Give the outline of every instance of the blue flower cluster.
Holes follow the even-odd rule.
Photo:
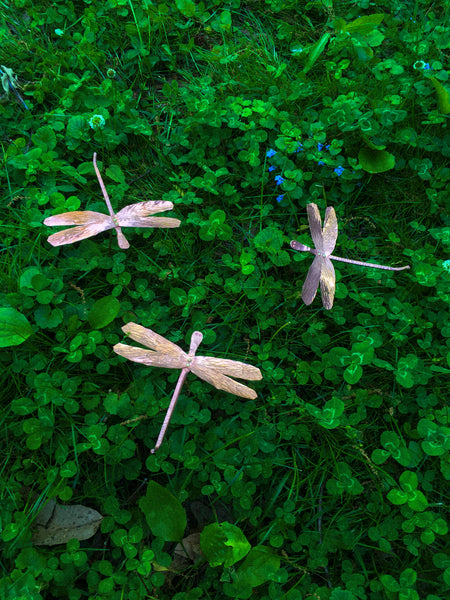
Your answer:
[[[285,179],[281,175],[277,175],[273,178],[277,186],[281,185]],[[323,149],[327,150],[330,148],[330,144],[325,145],[319,142],[316,147],[320,153]],[[345,169],[343,166],[339,166],[334,169],[334,172],[338,175],[336,176],[341,176]],[[277,152],[273,149],[269,149],[266,153],[266,157],[270,158],[276,155]],[[303,146],[299,141],[297,148],[294,152],[298,152],[303,151]],[[267,171],[272,172],[278,168],[274,165],[270,165]],[[276,197],[277,202],[281,202],[284,197],[284,194],[281,194]],[[318,161],[318,166],[324,166],[326,163],[322,160]]]

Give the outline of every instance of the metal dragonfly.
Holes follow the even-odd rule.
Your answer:
[[[150,452],[155,453],[160,447],[162,443],[176,405],[179,395],[187,375],[190,371],[216,388],[245,398],[254,399],[258,396],[254,390],[230,378],[235,377],[253,381],[262,379],[262,374],[258,368],[239,361],[203,356],[194,356],[203,338],[202,332],[194,331],[191,337],[189,353],[184,352],[179,346],[150,330],[133,322],[128,322],[121,330],[132,339],[152,349],[149,350],[118,343],[112,349],[118,354],[130,360],[150,366],[181,369],[181,373],[168,408],[155,446]]]
[[[338,233],[338,226],[334,207],[327,207],[323,227],[322,227],[319,209],[315,203],[309,203],[307,207],[308,217],[311,234],[314,243],[315,249],[309,247],[294,240],[290,242],[291,247],[298,251],[306,251],[316,255],[309,270],[302,289],[302,299],[306,305],[312,304],[320,284],[323,305],[325,309],[332,309],[335,291],[335,272],[331,260],[380,269],[394,271],[399,271],[410,268],[410,265],[396,268],[338,257],[331,254],[335,247]]]
[[[93,153],[93,165],[110,215],[92,211],[74,211],[52,216],[45,219],[43,223],[50,226],[63,225],[78,225],[74,228],[64,230],[49,236],[47,241],[53,246],[58,246],[73,243],[93,236],[101,232],[114,228],[117,234],[119,248],[124,249],[129,248],[129,243],[122,232],[120,227],[137,227],[170,228],[180,227],[180,220],[167,217],[149,217],[148,215],[174,209],[171,201],[146,201],[127,206],[115,214],[96,162],[97,153]]]

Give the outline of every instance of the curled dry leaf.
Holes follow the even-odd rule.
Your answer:
[[[88,539],[94,535],[102,521],[103,517],[100,513],[93,509],[83,505],[70,505],[64,506],[56,504],[55,500],[51,499],[43,508],[39,513],[34,523],[34,530],[32,536],[32,542],[36,545],[50,545],[62,544],[73,538],[80,540]]]
[[[182,542],[177,544],[174,550],[174,557],[171,566],[172,570],[179,570],[184,568],[190,564],[199,562],[203,556],[200,545],[200,533],[193,533],[183,539]]]

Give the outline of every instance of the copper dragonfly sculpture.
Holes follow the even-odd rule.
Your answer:
[[[245,398],[254,399],[258,396],[254,390],[230,378],[235,377],[253,381],[262,379],[262,374],[258,368],[239,361],[195,355],[195,354],[203,338],[202,332],[194,331],[191,337],[189,353],[185,352],[177,345],[149,329],[130,321],[121,330],[132,339],[152,349],[144,349],[119,343],[112,348],[116,353],[130,360],[150,366],[181,369],[181,372],[163,422],[157,441],[151,452],[155,453],[160,447],[163,441],[185,379],[190,371],[216,388]]]
[[[76,225],[76,227],[58,232],[49,236],[47,241],[53,246],[59,246],[79,241],[93,236],[101,232],[114,228],[117,234],[119,248],[124,249],[129,248],[129,243],[122,232],[120,227],[138,227],[169,228],[180,227],[180,220],[167,217],[155,217],[147,216],[157,213],[174,209],[171,201],[146,201],[127,206],[115,214],[96,162],[97,153],[93,153],[93,165],[110,215],[92,211],[74,211],[52,216],[45,219],[43,223],[50,226],[63,225]]]
[[[312,304],[320,284],[323,305],[325,309],[332,309],[335,291],[335,272],[331,260],[380,269],[394,271],[399,271],[410,268],[410,266],[398,267],[393,267],[353,260],[335,256],[331,254],[335,247],[338,233],[338,226],[334,207],[326,207],[323,229],[319,209],[315,203],[309,203],[307,207],[308,217],[311,234],[314,243],[315,249],[309,247],[294,240],[289,243],[294,250],[311,252],[315,257],[310,267],[302,289],[301,297],[306,305]]]

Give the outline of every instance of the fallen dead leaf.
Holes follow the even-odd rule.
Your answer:
[[[43,508],[39,513],[34,524],[34,531],[32,537],[32,542],[36,545],[50,545],[62,544],[73,538],[80,540],[88,539],[94,535],[104,517],[100,513],[93,509],[83,505],[69,505],[65,506],[59,505],[52,498]]]

